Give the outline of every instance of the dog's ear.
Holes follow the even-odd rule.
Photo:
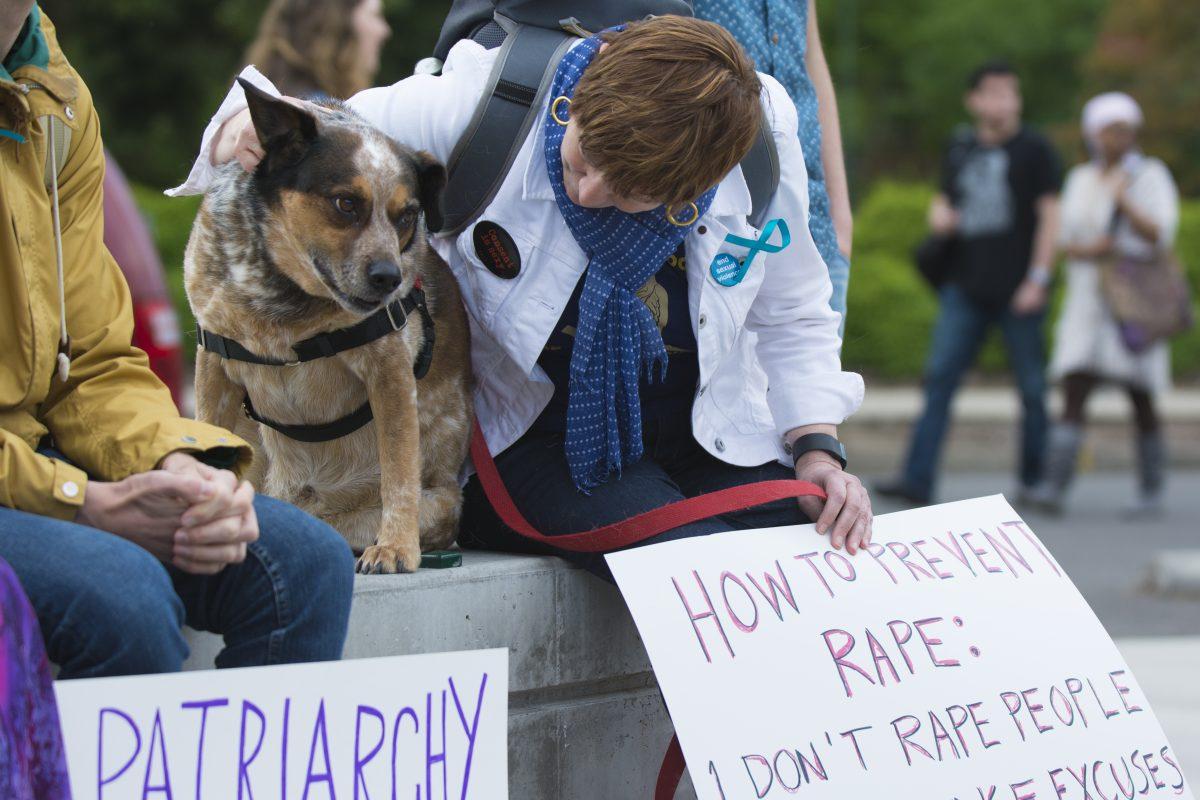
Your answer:
[[[237,78],[245,93],[250,113],[256,132],[266,154],[262,167],[268,173],[276,169],[296,164],[306,155],[311,144],[317,138],[317,125],[315,117],[307,110],[287,101],[270,95],[242,78]]]
[[[417,151],[414,159],[417,175],[419,200],[425,214],[427,227],[431,232],[437,232],[442,228],[443,220],[441,205],[442,195],[446,182],[446,169],[436,158],[426,151]]]

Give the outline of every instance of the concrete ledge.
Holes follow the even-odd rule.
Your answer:
[[[509,741],[510,797],[591,799],[650,796],[672,729],[640,639],[617,589],[557,558],[466,551],[461,568],[423,571],[408,576],[357,576],[346,659],[500,647],[510,650],[510,708]],[[210,669],[222,643],[215,635],[186,632],[193,651],[184,669]]]

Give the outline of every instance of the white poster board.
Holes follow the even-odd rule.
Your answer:
[[[1182,769],[1134,676],[1093,612],[1045,546],[1001,496],[995,496],[876,517],[872,546],[853,558],[831,549],[811,525],[715,535],[620,552],[607,558],[648,650],[700,798],[910,798],[917,800],[1070,800],[1193,796]]]
[[[55,683],[74,800],[164,798],[191,800],[376,798],[488,799],[507,797],[507,649],[120,678],[62,681]]]

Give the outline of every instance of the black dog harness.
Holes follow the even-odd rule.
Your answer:
[[[314,336],[292,345],[297,359],[286,361],[261,356],[249,350],[235,340],[206,330],[197,323],[196,328],[199,346],[224,359],[263,365],[289,367],[326,357],[362,346],[406,327],[409,315],[415,311],[421,314],[424,332],[422,345],[413,365],[414,376],[419,380],[427,374],[432,362],[435,334],[434,324],[422,289],[416,287],[407,296],[394,301],[353,326]],[[353,412],[330,423],[311,425],[289,425],[276,422],[258,415],[247,393],[242,402],[243,410],[247,417],[271,428],[291,439],[313,443],[328,441],[345,436],[361,428],[374,418],[369,400]]]

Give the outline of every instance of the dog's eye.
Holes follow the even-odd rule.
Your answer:
[[[340,213],[351,216],[356,214],[357,210],[357,204],[354,198],[342,195],[344,196],[338,196],[332,199],[333,204]]]
[[[417,216],[417,212],[411,209],[407,209],[400,212],[396,220],[396,225],[402,227],[407,227],[412,225],[415,221]]]

